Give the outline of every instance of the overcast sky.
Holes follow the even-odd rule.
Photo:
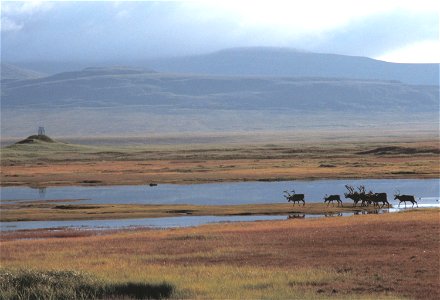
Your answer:
[[[45,60],[50,61],[71,61],[128,60],[167,56],[176,56],[211,52],[230,47],[261,46],[290,47],[309,51],[364,56],[397,62],[440,62],[439,21],[440,1],[408,0],[350,0],[260,1],[154,1],[120,2],[98,1],[94,2],[72,1],[40,2],[28,1],[21,2],[1,1],[1,45],[2,61],[12,62]]]

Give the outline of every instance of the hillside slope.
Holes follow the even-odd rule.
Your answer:
[[[390,63],[369,58],[343,55],[307,52],[286,48],[255,47],[237,48],[227,49],[209,54],[150,60],[145,64],[161,72],[188,73],[219,75],[286,76],[340,78],[372,79],[387,80],[396,80],[412,84],[439,85],[439,64],[412,64]]]
[[[432,111],[438,104],[438,89],[434,86],[411,85],[390,81],[342,79],[278,77],[225,76],[212,76],[155,73],[129,69],[115,69],[86,69],[82,71],[63,73],[43,78],[13,82],[4,85],[2,91],[2,107],[67,107],[99,107],[141,105],[182,108],[225,109],[253,109],[257,110],[278,109],[293,109],[314,112],[322,110],[355,112],[396,111],[410,112],[419,111]]]
[[[44,126],[51,136],[142,136],[146,134],[162,134],[166,133],[280,131],[323,130],[328,131],[344,129],[371,128],[372,132],[385,128],[392,130],[438,130],[439,86],[411,85],[395,81],[322,78],[273,77],[263,76],[225,76],[158,73],[153,71],[118,67],[114,68],[89,68],[79,71],[62,73],[43,78],[6,82],[2,84],[1,123],[2,138],[27,136],[39,126]]]
[[[13,65],[5,63],[1,63],[1,81],[3,82],[16,80],[20,80],[33,79],[42,77],[47,76],[44,74],[36,71],[23,68]]]

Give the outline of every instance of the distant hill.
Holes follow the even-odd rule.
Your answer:
[[[145,64],[154,69],[163,72],[219,75],[250,76],[283,76],[341,78],[358,79],[397,80],[405,83],[416,84],[439,85],[439,64],[410,64],[390,63],[365,57],[361,57],[300,51],[288,48],[254,47],[238,48],[227,49],[209,54],[148,60]]]
[[[1,78],[2,82],[7,81],[19,80],[32,79],[38,78],[46,76],[45,74],[35,71],[19,67],[14,65],[3,63],[1,63]]]
[[[115,76],[132,75],[148,73],[155,73],[155,71],[149,69],[145,69],[135,68],[123,66],[116,66],[112,67],[92,67],[84,68],[83,70],[79,71],[64,72],[55,74],[48,77],[43,80],[54,80],[73,79],[93,77],[100,76]]]
[[[2,107],[45,107],[49,108],[64,107],[112,107],[136,105],[182,108],[265,110],[270,109],[293,109],[314,112],[319,110],[357,112],[361,109],[371,112],[380,111],[431,111],[438,106],[438,87],[432,86],[410,85],[395,81],[316,78],[238,76],[228,76],[168,74],[125,68],[87,68],[81,71],[62,73],[43,78],[11,82],[3,85],[2,92]]]
[[[434,85],[413,85],[397,81],[315,77],[233,76],[160,73],[152,71],[122,67],[88,68],[78,71],[61,73],[41,78],[4,82],[1,89],[2,129],[2,138],[23,136],[43,125],[52,136],[118,136],[141,135],[147,132],[157,134],[172,132],[232,132],[323,129],[328,130],[346,128],[352,130],[356,128],[399,128],[438,130],[439,88]]]

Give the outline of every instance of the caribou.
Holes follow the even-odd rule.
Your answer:
[[[324,203],[328,203],[327,204],[328,207],[331,201],[333,206],[334,205],[333,201],[335,201],[337,202],[337,206],[341,205],[342,208],[343,206],[343,205],[339,195],[331,195],[329,196],[325,195],[324,199]]]
[[[284,191],[284,195],[283,195],[287,200],[289,202],[293,202],[293,204],[294,206],[297,201],[299,205],[301,201],[302,203],[303,201],[303,206],[305,205],[304,194],[296,194],[294,189],[290,192],[292,193],[291,195],[288,191]]]
[[[384,207],[386,203],[389,209],[390,208],[390,204],[387,199],[387,194],[385,193],[373,193],[370,191],[367,195],[366,193],[367,199],[367,200],[369,203],[373,203],[374,207],[375,206],[381,207],[379,203],[382,203],[382,207]]]
[[[373,203],[374,206],[380,206],[380,203],[382,203],[382,208],[386,203],[390,208],[390,204],[387,199],[387,194],[385,193],[373,193],[371,190],[367,193],[365,189],[365,186],[362,185],[358,187],[358,191],[354,191],[354,187],[347,185],[344,186],[346,187],[348,191],[349,192],[344,194],[346,198],[351,198],[354,202],[353,206],[356,206],[359,201],[361,201],[361,206],[367,206]]]
[[[345,185],[345,186],[348,191],[348,193],[344,193],[345,198],[348,199],[348,198],[353,200],[353,206],[356,206],[359,201],[361,201],[361,195],[359,192],[355,191],[353,186]]]
[[[406,202],[411,202],[413,208],[414,204],[416,204],[418,208],[418,204],[413,195],[400,195],[400,191],[397,191],[395,195],[394,196],[394,200],[399,200],[399,204],[398,206],[400,207],[401,202],[404,202],[406,208]]]

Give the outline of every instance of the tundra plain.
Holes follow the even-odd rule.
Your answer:
[[[80,270],[110,284],[138,286],[147,283],[151,286],[164,285],[172,287],[166,298],[240,299],[245,298],[290,299],[321,299],[326,298],[349,299],[439,299],[439,213],[438,209],[407,211],[400,213],[316,219],[204,225],[199,227],[162,230],[139,230],[99,232],[83,231],[37,231],[8,233],[1,242],[0,256],[4,270],[10,275],[25,269],[43,272],[54,270]]]
[[[155,183],[174,183],[185,184],[215,182],[250,181],[269,181],[305,179],[382,178],[439,178],[439,159],[440,147],[437,138],[430,136],[422,136],[418,139],[401,137],[385,139],[371,137],[363,141],[353,137],[335,141],[330,138],[326,140],[321,138],[311,142],[255,143],[251,144],[233,143],[219,145],[214,143],[166,145],[84,145],[59,142],[49,143],[36,140],[2,148],[1,157],[1,186],[15,186],[24,185],[37,187],[71,185],[131,185]]]
[[[92,291],[84,297],[167,298],[218,298],[319,299],[325,298],[358,299],[437,299],[439,295],[439,209],[419,209],[390,214],[343,217],[205,225],[197,227],[160,230],[136,229],[100,231],[88,230],[31,230],[2,232],[0,259],[2,263],[0,293],[7,298],[17,292],[56,297],[58,280],[70,274],[77,283],[68,283],[73,298],[82,296],[84,285]],[[2,186],[30,185],[34,186],[172,183],[193,183],[254,180],[279,180],[325,178],[439,178],[439,145],[437,139],[424,137],[408,139],[401,136],[395,139],[371,137],[364,141],[354,141],[349,137],[345,140],[269,144],[261,143],[146,145],[83,145],[61,142],[45,142],[38,139],[2,148]],[[66,205],[56,202],[44,201],[40,203],[2,204],[1,221],[26,220],[48,220],[176,216],[182,211],[190,211],[196,215],[287,214],[293,209],[289,204],[225,206],[221,207],[141,205]],[[340,212],[353,209],[328,206],[322,204],[309,204],[293,208],[305,213]],[[15,278],[13,282],[33,278],[53,278],[58,279],[34,286],[43,287],[40,291],[24,286],[13,286],[7,278]]]

